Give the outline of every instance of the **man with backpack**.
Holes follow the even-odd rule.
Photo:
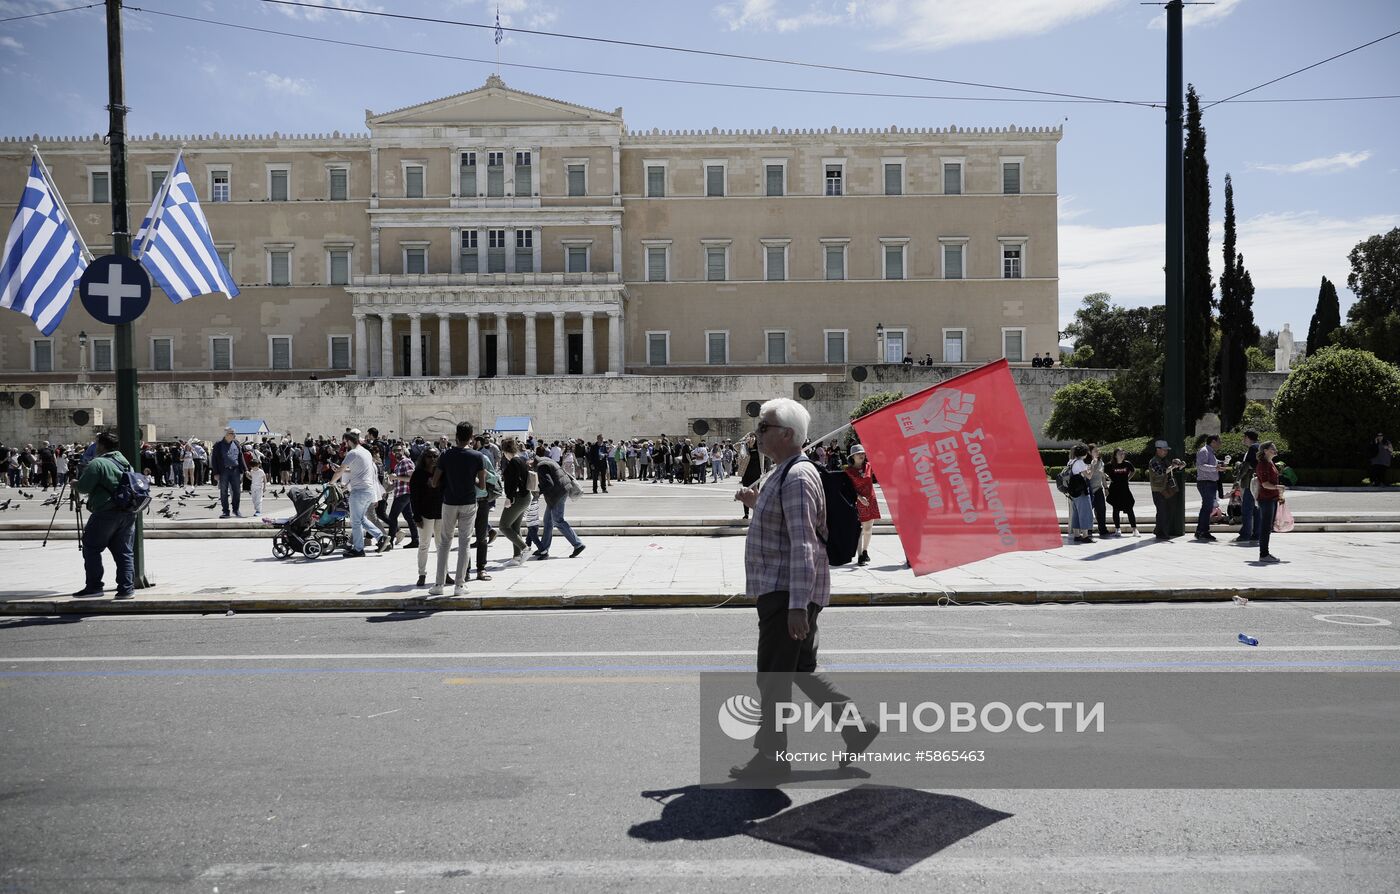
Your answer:
[[[800,403],[784,397],[763,403],[756,428],[757,451],[773,460],[774,470],[767,486],[741,488],[734,497],[753,512],[746,534],[745,563],[747,595],[756,599],[759,627],[757,655],[762,720],[753,745],[759,751],[749,763],[732,768],[730,776],[743,781],[771,784],[790,777],[790,764],[781,757],[788,741],[776,723],[777,703],[790,701],[794,681],[815,705],[844,704],[851,700],[817,673],[817,618],[830,601],[827,495],[821,471],[802,454],[811,415]],[[860,753],[874,738],[877,730],[867,722],[862,730],[842,729],[848,752]]]
[[[133,499],[127,473],[135,474],[130,464],[118,448],[118,438],[104,431],[96,439],[96,455],[86,466],[76,486],[79,494],[88,496],[89,518],[83,530],[81,543],[86,579],[85,585],[74,597],[100,596],[103,592],[103,551],[110,551],[114,561],[117,584],[116,599],[131,599],[134,595],[134,541],[136,517],[142,506],[139,495]],[[145,503],[150,499],[148,488],[145,494]]]

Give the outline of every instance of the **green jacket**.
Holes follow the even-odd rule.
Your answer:
[[[132,467],[120,451],[113,451],[107,454],[94,458],[85,468],[77,484],[77,489],[80,494],[89,495],[88,504],[88,512],[94,512],[115,509],[112,503],[112,494],[119,486],[122,472]]]

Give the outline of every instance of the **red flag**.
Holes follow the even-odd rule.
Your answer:
[[[920,576],[1006,552],[1054,549],[1062,545],[1058,516],[1033,435],[1006,360],[1002,359],[945,381],[934,388],[919,392],[855,421],[854,426],[878,480],[914,573]]]

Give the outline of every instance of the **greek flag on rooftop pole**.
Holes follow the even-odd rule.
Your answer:
[[[0,306],[29,316],[46,336],[51,335],[58,327],[71,301],[73,291],[91,256],[72,223],[59,193],[53,187],[36,148],[33,155],[27,181],[9,231],[0,268]]]
[[[181,154],[177,159],[137,233],[134,255],[173,303],[180,303],[195,296],[212,293],[223,293],[230,299],[239,294],[239,289],[220,259]]]

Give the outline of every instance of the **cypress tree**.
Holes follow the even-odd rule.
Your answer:
[[[1214,302],[1209,253],[1210,195],[1208,164],[1206,158],[1206,134],[1202,126],[1199,98],[1192,84],[1187,89],[1186,135],[1183,164],[1184,202],[1184,270],[1185,403],[1187,432],[1191,431],[1210,405],[1212,361],[1210,354]]]
[[[1258,344],[1258,331],[1254,323],[1252,308],[1253,289],[1252,279],[1244,266],[1243,255],[1236,253],[1236,222],[1232,178],[1227,174],[1225,178],[1225,214],[1223,256],[1224,264],[1220,280],[1220,318],[1221,342],[1218,362],[1219,386],[1218,396],[1223,430],[1231,430],[1238,424],[1246,402],[1246,375],[1248,367],[1245,352],[1248,347]]]
[[[1307,356],[1313,356],[1316,352],[1333,343],[1332,335],[1341,325],[1339,302],[1334,284],[1326,276],[1322,277],[1315,311],[1311,319],[1307,336],[1306,349]]]

